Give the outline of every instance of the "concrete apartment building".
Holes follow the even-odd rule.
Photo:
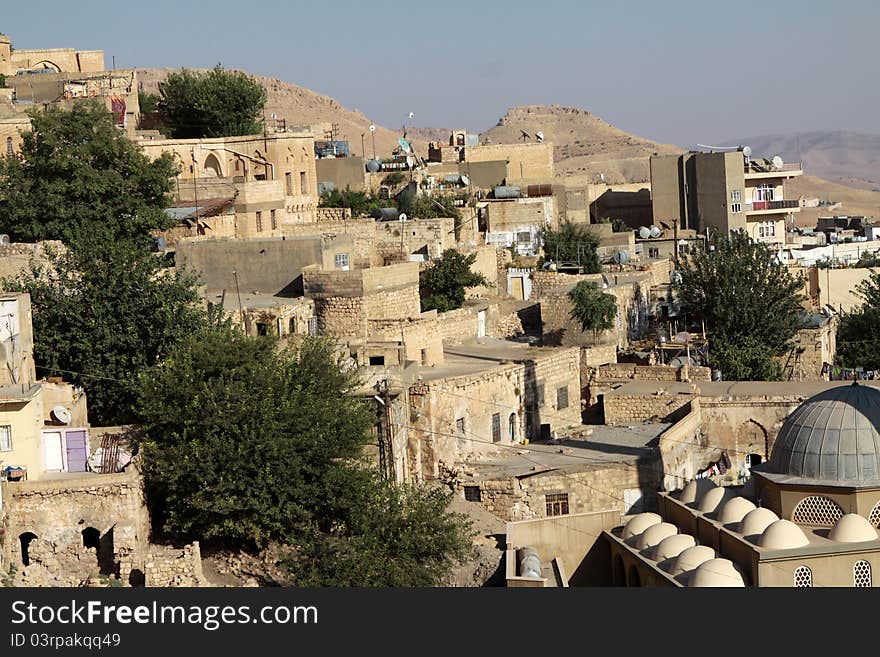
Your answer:
[[[727,233],[733,230],[744,230],[754,240],[771,244],[784,244],[786,240],[786,220],[801,209],[798,199],[784,199],[784,180],[803,175],[800,163],[785,163],[778,159],[770,160],[745,157],[742,151],[728,152],[691,152],[681,155],[652,156],[650,162],[653,218],[655,223],[691,229],[705,233],[707,229],[713,232]]]

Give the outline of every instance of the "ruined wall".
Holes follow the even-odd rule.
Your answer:
[[[652,381],[707,382],[711,380],[711,368],[698,366],[689,366],[685,365],[677,367],[665,365],[645,366],[628,363],[609,363],[598,366],[593,377],[597,382],[632,380]]]
[[[696,394],[696,390],[690,394],[668,393],[659,386],[655,394],[647,395],[629,395],[605,394],[603,400],[605,424],[617,426],[635,424],[652,421],[663,421],[687,405]]]
[[[352,220],[352,212],[351,208],[318,207],[315,212],[316,219],[316,223],[320,224],[327,223],[337,223]]]
[[[168,546],[152,545],[146,557],[144,569],[145,585],[149,587],[193,587],[204,586],[208,583],[203,575],[200,547],[197,541],[178,549]]]
[[[61,241],[55,240],[50,240],[34,243],[20,243],[0,244],[0,278],[13,278],[27,270],[32,259],[39,265],[46,265],[48,261],[48,252],[63,253],[67,250]]]

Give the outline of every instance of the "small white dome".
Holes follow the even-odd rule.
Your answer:
[[[670,523],[663,522],[652,526],[647,529],[640,535],[636,546],[639,550],[643,550],[654,547],[666,538],[674,535],[678,533],[677,527]]]
[[[715,487],[706,492],[699,500],[698,510],[704,513],[711,513],[715,511],[725,502],[734,496],[733,490],[726,487]]]
[[[714,559],[716,555],[714,549],[708,546],[702,545],[697,545],[686,549],[680,553],[675,563],[670,572],[674,576],[690,572],[706,561]]]
[[[679,501],[686,504],[694,503],[700,498],[709,490],[718,486],[713,481],[707,478],[691,480],[680,493],[678,497]]]
[[[655,513],[645,512],[636,515],[628,521],[623,530],[622,535],[623,540],[627,540],[633,537],[641,534],[648,528],[662,522],[661,516]]]
[[[767,527],[761,535],[758,544],[765,549],[782,550],[803,547],[809,544],[809,541],[800,527],[794,523],[785,519],[781,519],[774,522]]]
[[[743,497],[734,497],[723,504],[718,515],[718,521],[725,525],[731,523],[739,523],[748,513],[756,508],[754,504],[749,500]]]
[[[656,562],[661,562],[678,557],[683,551],[696,545],[695,538],[688,534],[676,534],[664,538],[654,549],[652,557]]]
[[[730,560],[722,558],[714,558],[704,562],[689,574],[688,587],[745,587],[745,583],[742,575]]]
[[[850,513],[843,516],[835,523],[828,536],[830,540],[838,542],[858,542],[873,541],[878,539],[878,533],[867,519],[857,514]]]
[[[768,526],[780,518],[771,510],[764,507],[760,507],[748,512],[742,519],[737,532],[744,536],[754,536],[761,535]]]

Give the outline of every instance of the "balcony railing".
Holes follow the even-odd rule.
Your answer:
[[[746,204],[746,211],[779,210],[797,208],[801,205],[797,199],[794,200],[764,200]]]
[[[798,171],[802,170],[802,165],[800,162],[790,163],[784,163],[782,167],[778,169],[772,165],[769,161],[759,160],[751,160],[745,166],[745,174],[760,173],[781,173]]]

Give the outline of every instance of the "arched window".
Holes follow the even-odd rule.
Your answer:
[[[633,565],[628,569],[627,582],[627,587],[641,587],[641,582],[639,573],[636,567]]]
[[[794,587],[801,588],[808,588],[813,586],[812,577],[812,572],[810,568],[806,566],[800,566],[794,570]]]
[[[862,560],[858,560],[853,567],[853,586],[859,588],[872,588],[871,566],[869,562]]]
[[[30,562],[30,558],[29,551],[31,542],[38,537],[37,535],[31,532],[24,532],[19,537],[21,548],[21,553],[22,563],[24,566],[28,566]]]
[[[93,527],[88,527],[81,532],[82,536],[83,546],[86,548],[93,548],[97,550],[100,546],[100,531]]]
[[[823,526],[832,527],[844,514],[843,509],[835,502],[828,498],[820,496],[811,496],[800,501],[792,512],[792,521],[798,524],[817,526]]]
[[[880,502],[879,500],[870,513],[868,518],[870,523],[875,527],[880,527]]]
[[[516,439],[516,426],[517,418],[515,413],[511,413],[509,417],[509,440],[514,443]]]

